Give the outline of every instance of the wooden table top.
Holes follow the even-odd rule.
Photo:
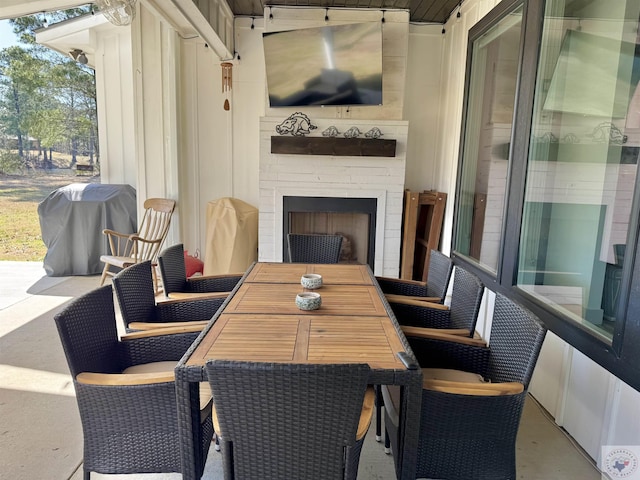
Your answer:
[[[404,350],[400,336],[387,312],[384,303],[367,266],[359,265],[317,265],[257,263],[204,336],[186,362],[186,366],[202,366],[210,359],[221,359],[274,362],[317,363],[367,363],[374,369],[407,370],[395,354]],[[325,284],[315,291],[322,295],[321,309],[307,312],[299,310],[295,304],[296,294],[304,290],[298,282],[303,273],[321,273]]]
[[[348,284],[361,285],[375,285],[366,265],[326,264],[275,263],[256,263],[251,271],[245,279],[244,283],[291,283],[300,284],[300,279],[303,274],[314,273],[322,275],[324,284],[331,285],[344,285]]]
[[[405,351],[389,317],[349,316],[271,315],[260,315],[228,314],[222,313],[219,318],[188,360],[187,365],[204,365],[208,360],[217,359],[272,362],[319,363],[368,363],[372,369],[406,369],[396,356],[396,352]]]
[[[266,314],[300,314],[301,312],[295,304],[296,295],[306,290],[299,284],[244,283],[237,291],[224,310],[225,313]],[[311,315],[360,315],[387,316],[387,312],[376,287],[364,285],[332,285],[324,284],[321,288],[313,290],[321,295],[322,305],[318,310],[307,312]]]

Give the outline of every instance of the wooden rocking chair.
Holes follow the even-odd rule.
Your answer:
[[[105,265],[102,275],[100,285],[103,285],[107,276],[114,276],[117,272],[110,271],[111,266],[122,269],[134,264],[149,260],[152,264],[154,290],[158,291],[156,267],[158,254],[168,232],[172,215],[174,211],[176,202],[174,200],[158,198],[146,199],[144,206],[145,211],[138,233],[126,234],[107,229],[103,230],[108,239],[111,255],[102,255],[100,259]]]

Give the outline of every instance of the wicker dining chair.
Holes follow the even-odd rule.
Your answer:
[[[228,292],[212,293],[208,296],[196,299],[170,299],[156,303],[152,274],[152,266],[150,260],[127,267],[113,278],[113,286],[115,290],[123,322],[127,331],[143,330],[174,326],[199,325],[203,328],[217,311],[228,295]]]
[[[361,447],[373,413],[373,391],[366,387],[370,369],[367,364],[326,365],[266,363],[214,360],[206,363],[207,375],[213,392],[215,416],[217,423],[216,432],[220,441],[225,480],[265,479],[356,480]]]
[[[477,276],[461,267],[456,265],[454,276],[450,306],[417,300],[400,295],[391,295],[387,297],[395,316],[406,336],[418,332],[431,331],[433,335],[450,334],[473,337],[484,292],[484,285]],[[382,441],[381,409],[384,403],[380,386],[376,386],[376,441]],[[385,450],[389,450],[389,442],[385,439]]]
[[[174,372],[174,367],[199,334],[199,330],[177,333],[168,328],[126,335],[119,341],[116,324],[112,287],[107,284],[74,300],[54,318],[73,380],[84,438],[83,459],[84,480],[89,480],[91,473],[115,474],[181,472],[181,460]],[[201,449],[199,453],[198,478],[202,475],[213,433],[210,394],[209,399],[201,399],[201,415],[194,416],[192,430],[197,437],[195,444]]]
[[[158,263],[164,291],[166,297],[171,298],[196,298],[204,294],[225,292],[230,293],[243,276],[243,273],[222,275],[186,277],[186,270],[183,244],[177,244],[163,250],[158,257]]]
[[[156,266],[157,256],[168,233],[172,215],[175,209],[176,204],[175,200],[160,198],[149,198],[144,203],[144,215],[137,233],[122,233],[108,229],[102,230],[108,240],[110,254],[101,256],[100,260],[105,264],[101,278],[100,285],[104,284],[106,277],[115,275],[111,268],[123,269],[134,264],[149,260]],[[154,289],[158,289],[156,273],[153,269]]]
[[[377,276],[376,278],[380,287],[385,294],[400,295],[416,297],[421,297],[421,299],[439,303],[443,303],[446,295],[453,269],[453,263],[451,258],[436,250],[431,250],[429,264],[427,281],[425,282],[415,280],[401,279]]]
[[[294,263],[333,264],[338,263],[343,239],[342,235],[308,234],[295,234],[289,233],[287,237],[288,244],[289,262]]]
[[[409,342],[423,370],[423,387],[416,477],[449,480],[469,479],[480,480],[516,479],[515,453],[515,441],[530,380],[547,330],[534,314],[497,293],[488,347],[482,339],[451,335],[446,338],[426,335],[419,337],[408,336]],[[383,391],[385,403],[385,427],[394,452],[398,452],[398,416],[399,392],[394,386],[384,386]]]

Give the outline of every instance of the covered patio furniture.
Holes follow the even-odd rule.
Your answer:
[[[129,185],[108,185],[88,183],[75,183],[54,190],[37,206],[42,239],[47,248],[43,263],[47,276],[93,275],[103,272],[102,256],[109,253],[109,247],[107,239],[101,232],[106,229],[116,230],[129,235],[135,231],[137,223],[136,218],[136,193],[134,188]]]
[[[200,329],[210,320],[227,297],[228,292],[213,293],[206,297],[196,299],[178,299],[168,300],[156,303],[152,275],[152,266],[150,261],[135,264],[123,270],[113,278],[113,284],[126,331],[146,330],[167,327],[184,327],[190,325],[198,325]]]
[[[523,407],[531,377],[547,330],[535,315],[502,295],[496,294],[489,346],[481,339],[450,335],[446,339],[441,335],[407,336],[422,369],[423,381],[421,415],[416,478],[429,478],[447,480],[471,479],[478,480],[503,480],[516,478],[515,458],[516,452],[515,443]],[[385,406],[385,426],[393,451],[397,453],[398,439],[397,435],[399,394],[394,386],[384,386],[383,391]]]
[[[85,480],[89,480],[91,471],[106,474],[182,472],[174,373],[175,365],[196,338],[200,331],[175,333],[168,329],[125,335],[120,342],[117,332],[112,287],[104,286],[90,292],[71,302],[55,319],[74,384],[84,437],[83,467]],[[213,433],[210,397],[200,400],[200,415],[194,416],[192,428],[198,437],[199,460],[198,479],[202,475]]]
[[[355,480],[363,441],[371,420],[373,408],[373,391],[367,388],[370,367],[365,364],[293,364],[214,360],[206,363],[206,371],[213,394],[217,434],[220,440],[225,480],[256,479],[276,479]]]
[[[343,235],[311,234],[300,234],[288,233],[287,238],[288,244],[289,262],[294,263],[318,263],[333,264],[338,263],[340,255],[340,251],[343,239]]]
[[[173,298],[192,298],[205,295],[209,293],[229,293],[236,285],[242,277],[244,273],[239,273],[236,275],[222,275],[196,276],[187,278],[183,245],[177,244],[163,250],[158,257],[158,263],[164,291],[166,297]]]
[[[204,258],[204,275],[216,275],[243,272],[258,258],[258,209],[251,205],[237,198],[224,197],[208,203],[206,215],[206,244]]]
[[[138,231],[134,234],[118,232],[110,229],[103,230],[109,241],[110,255],[101,255],[100,260],[105,263],[100,284],[103,285],[106,277],[116,275],[109,268],[123,269],[131,265],[148,260],[156,267],[157,256],[168,232],[173,212],[176,204],[175,200],[159,198],[149,198],[144,203],[144,215]],[[157,276],[153,269],[154,289],[157,290]]]

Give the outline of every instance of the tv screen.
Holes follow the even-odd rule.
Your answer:
[[[263,38],[269,101],[271,107],[342,105],[382,105],[382,31],[380,22],[363,23],[320,27],[278,32],[263,33]]]

